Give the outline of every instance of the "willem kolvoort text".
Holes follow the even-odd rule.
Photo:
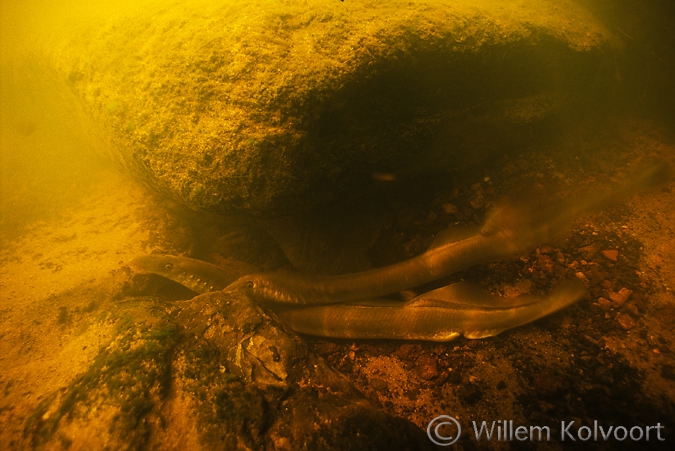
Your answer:
[[[561,421],[560,436],[560,441],[608,441],[612,440],[621,441],[627,440],[638,441],[665,441],[662,435],[664,426],[659,423],[655,426],[635,426],[631,427],[617,426],[602,426],[595,419],[591,425],[575,426],[575,421]],[[476,440],[519,441],[551,441],[551,429],[547,426],[515,426],[513,420],[499,420],[490,422],[484,421],[479,424],[473,420],[473,429]]]

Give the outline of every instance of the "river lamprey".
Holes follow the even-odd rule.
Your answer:
[[[560,203],[505,202],[493,212],[482,227],[452,228],[438,234],[429,249],[417,257],[388,266],[350,274],[330,276],[307,276],[292,270],[243,275],[191,258],[162,255],[140,256],[129,264],[136,272],[157,274],[177,282],[198,293],[224,289],[242,291],[259,303],[271,308],[292,328],[301,333],[340,338],[375,338],[442,341],[452,340],[461,334],[468,338],[484,338],[535,320],[572,304],[584,296],[585,290],[582,281],[566,281],[561,283],[547,296],[524,295],[509,299],[492,296],[475,286],[466,283],[452,284],[420,295],[407,302],[382,300],[383,296],[430,283],[474,265],[518,255],[564,234],[581,213],[649,187],[662,180],[669,171],[664,165],[648,165],[633,177],[631,182],[611,192],[595,189],[594,194],[572,197]]]

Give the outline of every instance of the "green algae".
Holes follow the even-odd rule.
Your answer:
[[[128,436],[129,449],[141,449],[148,437],[149,431],[143,420],[155,407],[157,399],[166,398],[170,386],[172,353],[178,341],[178,329],[160,318],[159,325],[136,324],[131,316],[120,318],[115,340],[102,349],[86,372],[75,379],[67,388],[63,397],[58,392],[50,394],[39,406],[26,423],[25,431],[32,436],[33,446],[39,446],[49,441],[58,429],[61,422],[66,418],[86,418],[93,411],[109,406],[118,410],[110,425],[110,432]]]

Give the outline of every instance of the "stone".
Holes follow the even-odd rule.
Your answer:
[[[456,205],[449,203],[447,203],[442,205],[442,210],[443,208],[444,213],[449,214],[453,214],[457,212],[458,210],[457,206],[454,206]]]
[[[468,0],[449,2],[426,1],[354,2],[348,6],[338,1],[303,2],[213,1],[199,0],[138,9],[135,14],[86,30],[59,46],[54,59],[55,67],[109,142],[113,158],[146,182],[199,210],[268,214],[298,210],[362,194],[372,187],[374,174],[388,173],[390,182],[425,176],[432,170],[453,170],[474,165],[517,148],[539,131],[548,133],[547,125],[553,116],[583,108],[598,92],[597,83],[613,83],[613,35],[583,6],[561,0],[542,0],[475,2]]]
[[[592,243],[592,244],[579,248],[577,251],[583,255],[585,259],[590,259],[596,255],[599,251],[600,247],[598,243]]]
[[[617,261],[618,255],[619,254],[618,250],[604,250],[600,252],[603,256],[609,260],[613,261]]]
[[[433,357],[425,354],[418,357],[415,368],[417,373],[420,378],[426,380],[430,380],[439,376],[439,372],[436,359]]]
[[[624,330],[629,330],[635,327],[636,323],[634,319],[629,315],[625,313],[620,313],[616,318],[616,320],[619,324]]]
[[[433,449],[424,432],[409,422],[381,411],[357,391],[346,378],[329,367],[324,360],[310,352],[306,343],[256,306],[243,294],[232,292],[215,292],[201,295],[191,300],[177,302],[166,311],[161,303],[147,305],[146,313],[137,308],[135,319],[124,321],[110,344],[102,348],[90,367],[67,386],[46,397],[26,423],[25,434],[33,444],[50,449],[174,449],[179,447],[192,450],[243,449],[286,450],[302,448],[333,450],[395,448],[402,446],[407,449]]]
[[[538,265],[541,271],[542,271],[549,276],[553,274],[554,264],[553,260],[547,254],[541,254],[537,256],[538,261]]]
[[[622,306],[631,296],[633,291],[623,287],[617,292],[610,291],[609,296],[612,302],[613,307],[617,308]]]
[[[601,297],[597,299],[597,304],[605,309],[610,309],[608,308],[612,307],[612,303],[610,301],[603,297]]]

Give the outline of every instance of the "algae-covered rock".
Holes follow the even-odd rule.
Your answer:
[[[212,2],[180,2],[149,9],[79,36],[60,50],[55,64],[93,117],[108,131],[115,157],[150,182],[180,197],[192,207],[217,211],[275,212],[321,204],[370,185],[374,175],[401,179],[434,170],[454,169],[522,145],[561,113],[588,108],[582,99],[603,94],[614,74],[607,57],[613,38],[590,13],[574,2],[561,0],[501,1],[374,1],[370,0],[268,1],[229,0]]]
[[[108,449],[123,450],[146,449],[217,450],[307,450],[395,449],[399,446],[409,449],[432,449],[426,435],[410,422],[384,413],[359,394],[347,380],[309,350],[305,343],[255,306],[241,293],[217,292],[202,295],[189,301],[161,303],[151,298],[127,298],[131,303],[119,324],[117,337],[101,351],[88,370],[65,388],[47,397],[27,422],[26,431],[34,447],[48,449]]]

